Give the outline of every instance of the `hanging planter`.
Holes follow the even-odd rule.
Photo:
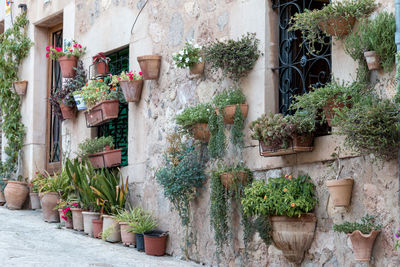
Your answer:
[[[81,94],[75,94],[73,95],[76,105],[78,111],[85,110],[87,109],[86,103],[85,103]]]
[[[144,246],[145,252],[147,255],[156,256],[162,256],[165,254],[167,237],[168,237],[168,232],[157,231],[153,231],[148,233],[144,233]]]
[[[381,231],[379,230],[375,230],[368,234],[364,234],[358,230],[357,230],[350,234],[346,234],[349,236],[352,243],[354,255],[355,260],[358,261],[365,262],[369,262],[371,257],[373,247],[377,236]]]
[[[192,127],[192,131],[194,139],[199,140],[203,142],[208,142],[210,138],[210,132],[208,128],[208,123],[195,123]]]
[[[323,108],[325,116],[327,122],[330,127],[334,126],[331,122],[334,117],[336,113],[334,109],[336,108],[340,110],[344,108],[346,106],[342,103],[336,103],[336,95],[335,97],[328,99],[325,106]],[[348,100],[352,99],[351,98],[349,95]]]
[[[38,193],[34,192],[29,194],[30,198],[31,208],[33,210],[39,209],[41,208],[40,203],[40,199]],[[0,200],[1,202],[1,197]]]
[[[225,172],[220,175],[221,182],[223,186],[227,189],[229,189],[235,182],[237,183],[244,184],[248,183],[249,175],[250,174],[246,171],[238,171],[234,172]]]
[[[62,47],[58,47],[48,46],[46,48],[47,54],[46,52],[46,57],[54,60],[58,60],[61,69],[62,77],[65,78],[71,78],[75,77],[78,60],[78,58],[85,53],[86,49],[80,44],[74,41],[70,47],[65,47],[65,52]]]
[[[50,193],[45,193],[42,198],[41,204],[42,206],[43,218],[45,222],[53,223],[55,222],[59,222],[59,214],[57,209],[56,208],[58,204],[60,198],[58,193],[56,192],[48,192]]]
[[[369,71],[370,70],[378,70],[381,68],[379,55],[374,51],[366,51],[368,52],[364,52],[364,56],[368,66]]]
[[[296,152],[294,149],[292,139],[288,140],[288,145],[284,148],[282,148],[282,144],[278,145],[269,145],[264,142],[261,139],[259,142],[259,152],[261,156],[266,157],[284,156],[285,155],[296,154]]]
[[[229,105],[222,108],[223,115],[225,124],[233,124],[234,122],[234,117],[236,110],[237,106],[236,104],[234,105]],[[240,104],[240,108],[242,113],[243,118],[246,118],[248,114],[248,110],[249,108],[248,104]],[[215,110],[218,115],[219,113],[219,108],[216,108]]]
[[[13,85],[16,93],[20,96],[24,96],[26,93],[27,89],[28,81],[24,80],[25,81],[19,81],[13,82]]]
[[[143,85],[143,80],[134,80],[130,81],[120,81],[119,83],[123,92],[125,98],[127,102],[138,102],[140,101]]]
[[[192,65],[194,66],[190,67],[190,74],[193,75],[200,75],[204,73],[205,63],[206,62],[202,62],[200,63],[196,63]]]
[[[61,56],[63,57],[58,58],[58,62],[59,62],[63,78],[72,78],[75,76],[76,72],[75,68],[77,68],[78,58],[74,56],[69,56],[71,57],[65,56]]]
[[[121,165],[122,149],[111,149],[110,147],[106,147],[104,151],[96,153],[90,154],[89,156],[89,160],[94,168],[96,169],[101,168],[107,168],[116,167]]]
[[[77,110],[75,106],[68,106],[62,103],[60,103],[60,107],[63,118],[64,119],[71,119],[75,118],[77,114]]]
[[[99,53],[93,57],[92,56],[92,61],[95,67],[96,76],[104,76],[108,74],[109,72],[109,64],[110,58],[106,57],[104,54],[104,53],[99,52],[101,53]]]
[[[10,181],[7,181],[7,185],[4,190],[4,195],[6,200],[7,206],[7,208],[13,210],[17,210],[21,209],[29,193],[29,190],[26,182],[12,181],[8,180]]]
[[[87,127],[92,127],[100,125],[108,121],[113,119],[118,118],[119,108],[119,101],[117,100],[106,100],[94,106],[88,111],[85,112]]]
[[[312,151],[313,149],[313,145],[314,137],[311,133],[311,135],[302,135],[294,134],[292,135],[293,141],[293,147],[296,152],[301,152]]]
[[[340,38],[345,36],[349,34],[349,33],[352,29],[354,25],[356,20],[354,17],[350,17],[338,16],[339,17],[330,18],[323,20],[321,20],[318,24],[319,28],[324,32],[331,36],[335,36]]]
[[[335,207],[346,207],[350,205],[351,198],[352,194],[352,190],[354,182],[355,181],[351,178],[347,178],[343,179],[326,181],[326,185],[328,188],[329,193]]]
[[[161,62],[161,56],[157,55],[146,55],[148,56],[143,56],[136,58],[139,63],[141,70],[143,74],[144,80],[157,80],[159,77]]]

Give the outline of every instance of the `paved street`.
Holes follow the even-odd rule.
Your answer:
[[[146,255],[137,251],[133,248],[127,248],[119,244],[111,244],[85,236],[72,230],[57,229],[57,224],[50,224],[43,222],[40,211],[12,211],[0,206],[0,267],[16,266],[26,267],[35,266],[39,267],[96,266],[102,267],[121,266],[138,266],[142,267],[165,266],[175,266],[179,267],[194,266],[199,266],[195,264],[178,260],[172,257],[154,257]]]

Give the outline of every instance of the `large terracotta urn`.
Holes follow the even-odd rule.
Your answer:
[[[56,208],[60,198],[58,193],[56,192],[48,192],[50,193],[45,193],[42,197],[41,204],[42,206],[43,218],[45,222],[54,223],[59,222],[59,214],[57,209]]]
[[[6,201],[6,205],[8,209],[17,210],[21,209],[29,193],[29,190],[26,182],[12,181],[7,181],[7,185],[4,190],[4,194]]]

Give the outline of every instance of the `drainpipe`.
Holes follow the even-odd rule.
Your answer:
[[[396,25],[395,42],[397,49],[398,53],[400,50],[400,0],[395,0],[395,17]],[[400,147],[399,145],[398,152],[398,177],[399,187],[398,196],[399,216],[399,221],[400,219]],[[400,94],[400,86],[398,85],[397,88],[397,93]],[[397,70],[398,72],[399,66],[396,66],[396,72]],[[397,65],[400,64],[400,62],[396,62]],[[397,83],[399,83],[400,81],[397,81]]]

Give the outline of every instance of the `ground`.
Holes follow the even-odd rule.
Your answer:
[[[199,266],[192,263],[179,260],[169,256],[159,257],[148,256],[144,253],[140,253],[134,248],[129,248],[125,247],[121,244],[113,244],[92,238],[72,230],[61,229],[57,229],[57,224],[53,224],[45,223],[42,219],[40,211],[32,211],[28,210],[16,211],[9,210],[4,207],[0,207],[0,266],[3,267],[25,267],[36,266],[40,267],[95,266],[108,267],[125,266],[156,267],[173,266],[181,267],[192,266]]]

